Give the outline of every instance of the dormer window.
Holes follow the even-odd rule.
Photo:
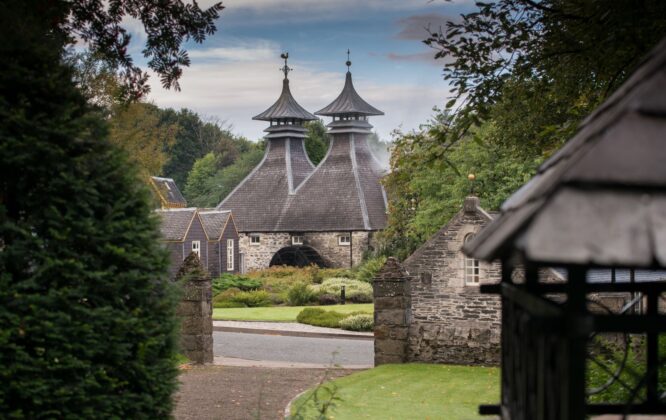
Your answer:
[[[256,246],[260,245],[260,235],[256,234],[252,234],[254,235],[250,235],[250,244],[254,246]]]
[[[292,245],[303,245],[303,243],[304,239],[302,235],[295,235],[291,237],[292,241]]]
[[[338,242],[340,246],[347,246],[351,245],[351,234],[343,234],[338,237]]]

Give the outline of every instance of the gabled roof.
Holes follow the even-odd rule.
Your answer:
[[[160,229],[163,239],[167,241],[182,241],[184,240],[197,213],[197,208],[179,208],[177,209],[167,209],[155,210],[160,217],[161,218]]]
[[[267,121],[283,119],[294,119],[306,121],[315,120],[318,118],[307,111],[298,104],[291,94],[289,87],[289,81],[286,77],[283,81],[283,86],[281,94],[277,101],[273,105],[263,112],[253,117],[252,120],[260,120]]]
[[[315,115],[330,116],[348,115],[350,114],[370,116],[375,115],[384,115],[384,113],[366,102],[360,96],[355,90],[353,85],[351,72],[347,71],[346,75],[345,84],[342,91],[336,99],[327,106],[316,112]]]
[[[157,194],[163,207],[166,208],[179,208],[186,207],[187,203],[173,179],[171,178],[157,177],[153,176],[150,178],[153,189]]]
[[[614,267],[637,267],[666,266],[666,146],[666,40],[660,43],[626,82],[583,122],[575,136],[561,149],[540,167],[536,175],[503,204],[500,216],[470,243],[465,246],[465,251],[474,257],[487,260],[519,254],[529,261],[556,266],[570,264]]]
[[[227,224],[231,219],[231,211],[225,210],[199,210],[199,216],[205,232],[209,240],[219,240],[222,235]]]

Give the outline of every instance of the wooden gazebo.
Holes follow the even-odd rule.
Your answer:
[[[500,284],[480,287],[483,292],[500,294],[502,301],[501,405],[480,407],[481,414],[495,414],[511,420],[567,419],[573,420],[599,414],[666,414],[663,361],[659,353],[659,335],[666,332],[666,318],[658,308],[666,283],[657,281],[615,282],[612,275],[604,282],[589,282],[590,271],[614,273],[616,269],[659,270],[666,268],[666,44],[664,40],[647,58],[623,86],[584,121],[576,135],[538,170],[538,174],[504,203],[500,216],[463,249],[469,256],[489,261],[502,260],[502,280]],[[634,371],[635,381],[624,381],[629,344],[624,349],[625,355],[616,366],[606,366],[610,384],[625,387],[629,396],[626,401],[601,401],[591,398],[592,392],[587,373],[596,356],[591,345],[599,335],[636,338],[639,345],[631,349],[640,368]],[[593,303],[602,293],[627,297],[620,309],[606,311],[593,310]],[[566,282],[551,284],[539,281],[539,275],[545,267],[563,272]]]

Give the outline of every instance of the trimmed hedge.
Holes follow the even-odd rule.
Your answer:
[[[352,315],[342,319],[339,323],[340,328],[347,330],[356,331],[373,331],[374,327],[374,316],[369,314],[358,314],[356,315]]]
[[[332,328],[340,328],[343,320],[347,318],[362,315],[372,317],[374,316],[363,312],[354,312],[345,314],[335,311],[329,311],[319,308],[314,307],[312,308],[305,308],[297,315],[297,322],[310,325]],[[354,321],[357,323],[361,321]]]

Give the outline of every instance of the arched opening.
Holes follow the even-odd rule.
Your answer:
[[[281,249],[275,253],[270,262],[269,266],[283,265],[299,267],[305,267],[313,264],[322,267],[328,267],[329,265],[314,248],[303,245],[297,245],[295,246],[289,246]]]

